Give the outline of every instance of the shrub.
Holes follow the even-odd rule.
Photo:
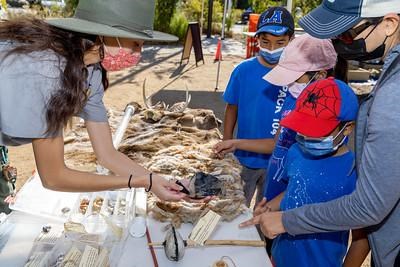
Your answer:
[[[187,29],[188,25],[188,21],[185,16],[183,12],[175,12],[175,13],[171,20],[170,27],[170,33],[177,36],[180,40],[183,40],[186,34]]]
[[[287,2],[285,1],[266,0],[249,0],[250,4],[253,8],[254,12],[259,14],[261,13],[270,7],[275,6],[281,6]]]
[[[170,24],[173,17],[178,0],[157,0],[156,2],[156,6],[154,24],[154,29],[157,30],[164,32],[170,32]]]

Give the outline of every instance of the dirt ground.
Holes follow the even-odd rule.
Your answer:
[[[222,101],[221,95],[227,84],[230,75],[235,65],[241,62],[244,58],[245,53],[244,48],[241,56],[238,52],[240,44],[233,53],[223,51],[223,59],[220,65],[220,72],[218,84],[218,90],[215,90],[217,82],[217,74],[218,62],[214,64],[214,55],[211,47],[203,47],[204,57],[204,64],[200,61],[196,67],[193,53],[188,61],[185,60],[182,65],[180,64],[182,52],[180,47],[167,48],[157,47],[146,49],[144,50],[142,59],[140,64],[134,68],[123,71],[111,73],[109,77],[110,82],[110,86],[105,95],[104,100],[106,107],[116,110],[123,110],[128,103],[133,102],[137,102],[143,105],[142,88],[142,84],[146,78],[147,95],[154,93],[154,100],[162,99],[168,104],[181,101],[185,98],[185,88],[188,87],[192,96],[192,100],[189,107],[194,108],[212,108],[219,118],[223,119],[224,105]],[[35,162],[31,144],[17,147],[9,147],[9,155],[12,165],[16,166],[18,170],[17,188],[19,189],[30,176],[35,169]],[[368,258],[362,267],[370,267]]]

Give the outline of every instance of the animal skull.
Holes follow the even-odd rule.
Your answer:
[[[185,102],[179,102],[172,105],[171,107],[164,102],[157,102],[154,106],[152,103],[152,97],[153,97],[155,93],[152,94],[148,97],[146,97],[146,92],[145,94],[146,86],[146,78],[143,83],[142,89],[143,97],[143,101],[147,109],[154,109],[158,110],[160,109],[166,111],[164,112],[179,113],[183,113],[184,111],[188,106],[191,100],[191,96],[189,93],[188,87],[189,86],[185,85],[186,89],[186,97]]]

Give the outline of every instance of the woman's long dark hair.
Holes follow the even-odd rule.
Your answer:
[[[83,60],[84,56],[84,52],[94,46],[93,37],[91,38],[79,33],[63,30],[50,25],[41,20],[33,18],[19,18],[0,23],[0,40],[6,40],[15,41],[21,44],[12,49],[7,55],[14,54],[24,54],[51,49],[58,55],[65,58],[66,62],[65,68],[61,76],[61,88],[54,93],[47,104],[47,110],[46,117],[48,125],[47,133],[53,134],[59,131],[62,127],[66,125],[69,119],[81,111],[87,100],[87,85],[86,80],[88,76],[88,72]],[[103,74],[103,83],[106,89],[108,82]]]

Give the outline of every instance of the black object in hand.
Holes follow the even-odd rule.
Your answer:
[[[185,194],[188,194],[189,196],[190,192],[178,179],[175,183],[183,188],[179,191]]]

